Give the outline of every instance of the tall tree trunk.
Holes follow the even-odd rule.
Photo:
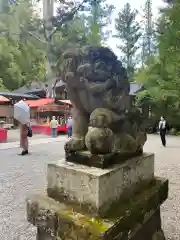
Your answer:
[[[50,37],[53,28],[51,20],[52,16],[53,18],[54,6],[54,0],[43,0],[43,16],[45,32],[47,42],[46,55],[46,78],[48,79],[52,77],[52,70],[51,68],[52,64],[50,56],[50,51],[52,43],[52,37]]]

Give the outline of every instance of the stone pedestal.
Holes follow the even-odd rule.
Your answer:
[[[107,169],[103,169],[59,161],[59,163],[48,165],[48,177],[47,175],[48,185],[47,190],[48,196],[35,195],[27,198],[27,210],[28,220],[38,228],[37,240],[42,240],[58,239],[65,240],[94,240],[98,239],[109,240],[115,239],[124,240],[164,240],[163,232],[161,228],[160,207],[167,197],[168,191],[168,181],[165,179],[161,179],[154,177],[154,154],[145,154],[133,158]]]
[[[47,230],[42,228],[42,227],[38,228],[37,229],[37,235],[36,239],[39,240],[51,240],[52,238],[52,234],[47,231]]]
[[[48,173],[47,177],[48,181],[48,186],[47,191],[49,196],[59,201],[67,203],[68,202],[73,204],[78,205],[85,211],[93,213],[98,215],[106,212],[110,205],[114,202],[120,199],[129,197],[133,195],[139,188],[147,185],[154,177],[154,155],[150,154],[144,154],[144,155],[130,159],[119,165],[115,165],[108,169],[103,169],[70,163],[65,161],[61,161],[56,164],[48,164]]]

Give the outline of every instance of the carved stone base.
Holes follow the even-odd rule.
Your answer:
[[[142,225],[140,227],[131,239],[134,240],[165,240],[163,230],[162,232],[161,226],[161,222],[160,209],[158,208],[147,221]],[[146,235],[146,239],[145,237]]]
[[[154,233],[156,234],[153,234],[152,240],[166,240],[164,233],[162,229],[159,230]]]
[[[69,162],[81,164],[92,167],[102,168],[103,169],[113,166],[114,164],[118,164],[122,163],[126,160],[134,157],[143,155],[142,149],[137,152],[123,152],[106,154],[102,155],[103,154],[91,154],[90,152],[86,151],[80,151],[68,153],[66,153],[66,161]]]
[[[49,233],[48,234],[46,229],[38,228],[37,229],[37,233],[36,240],[52,240],[53,239],[53,235],[52,237]]]
[[[161,228],[160,209],[160,205],[166,200],[168,192],[168,181],[163,179],[157,179],[145,189],[134,195],[134,197],[124,202],[118,201],[114,203],[103,218],[96,217],[79,211],[75,206],[57,202],[51,198],[39,195],[35,195],[27,199],[27,210],[28,220],[34,225],[38,227],[39,240],[57,240],[61,239],[66,240],[117,240],[115,239],[122,240],[164,240]],[[46,231],[47,235],[42,231]]]
[[[161,228],[161,222],[160,209],[158,208],[153,214],[148,221],[137,230],[137,232],[128,240],[145,240],[143,239],[150,240],[166,240],[164,234],[163,230]],[[57,238],[50,235],[44,230],[40,228],[38,228],[37,233],[37,240],[58,240]],[[106,240],[108,240],[108,239],[107,237]],[[121,240],[120,237],[119,239]],[[115,238],[114,240],[116,240]]]
[[[137,190],[138,192],[140,187],[141,189],[151,182],[154,178],[154,154],[144,154],[141,156],[132,158],[121,164],[115,165],[108,169],[103,169],[85,166],[83,165],[69,163],[65,161],[61,161],[55,164],[48,164],[47,179],[48,184],[47,189],[48,196],[53,198],[61,202],[69,203],[74,205],[78,205],[81,210],[90,213],[102,216],[111,205],[114,202],[120,199],[129,199]]]

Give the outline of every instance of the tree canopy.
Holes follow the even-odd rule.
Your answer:
[[[50,25],[52,29],[51,30],[47,29],[45,36],[49,47],[49,52],[48,57],[56,71],[61,68],[62,60],[62,54],[66,49],[71,48],[81,47],[89,45],[101,45],[105,41],[107,37],[110,32],[105,29],[111,21],[111,16],[114,6],[106,3],[106,0],[91,0],[85,1],[85,0],[80,3],[78,2],[65,1],[60,3],[57,8],[57,15],[53,17]],[[50,38],[47,38],[49,34]]]
[[[176,116],[176,117],[180,116],[179,105],[180,107],[180,47],[179,43],[180,29],[180,17],[179,13],[180,9],[180,0],[177,0],[174,4],[170,5],[161,11],[160,17],[157,23],[158,24],[157,31],[158,32],[157,39],[157,43],[158,53],[150,58],[147,62],[145,67],[141,69],[137,72],[135,77],[136,81],[142,83],[145,87],[146,90],[140,93],[139,92],[138,101],[140,103],[147,103],[151,104],[159,115],[162,115],[170,117]]]
[[[70,1],[57,1],[58,6],[56,15],[49,19],[47,25],[38,15],[31,0],[23,0],[9,1],[1,0],[0,9],[0,63],[0,78],[2,87],[11,90],[13,90],[33,80],[42,81],[46,80],[47,62],[50,62],[50,68],[54,68],[56,72],[60,67],[62,54],[67,48],[72,47],[73,48],[90,44],[99,45],[107,37],[108,32],[103,30],[110,21],[110,16],[113,10],[113,6],[106,4],[106,0],[94,0],[82,1],[81,3]]]
[[[115,36],[117,39],[121,41],[121,44],[117,46],[120,50],[122,55],[121,57],[123,62],[127,68],[127,70],[129,78],[132,78],[132,76],[134,72],[135,66],[137,63],[136,55],[138,48],[139,50],[139,45],[137,44],[142,34],[141,29],[140,23],[137,20],[138,11],[134,9],[132,9],[130,3],[125,3],[123,10],[122,8],[118,14],[118,16],[115,20],[115,27],[117,32]]]
[[[36,26],[40,20],[34,10],[30,0],[19,0],[18,3],[10,4],[3,8],[0,17],[0,78],[4,87],[10,90],[13,90],[28,82],[28,81],[36,79],[42,81],[44,78],[45,67],[44,66],[45,62],[44,47],[41,43],[29,34],[28,30],[35,31]]]
[[[1,0],[0,13],[0,90],[13,90],[27,83],[32,80],[45,81],[47,61],[51,62],[51,67],[56,72],[60,71],[62,63],[62,54],[66,49],[71,48],[81,47],[89,45],[99,45],[107,43],[111,33],[111,23],[114,6],[109,4],[104,0],[61,1],[57,0],[57,14],[49,19],[49,25],[37,14],[31,0],[23,0],[9,1]],[[119,43],[118,45],[119,51],[117,54],[127,68],[130,80],[144,85],[144,90],[139,93],[137,97],[137,104],[149,104],[157,115],[164,115],[179,116],[180,96],[180,47],[179,43],[180,29],[180,0],[178,0],[172,4],[161,10],[160,16],[156,23],[156,28],[152,25],[150,0],[146,0],[145,9],[146,16],[144,21],[140,22],[137,19],[138,13],[136,9],[132,9],[130,4],[127,2],[115,17],[114,27],[116,31],[114,35]],[[139,56],[143,50],[143,65],[140,64],[141,60]]]
[[[111,17],[114,10],[114,6],[112,4],[108,4],[106,0],[91,0],[85,5],[84,10],[84,14],[85,24],[87,31],[87,40],[89,44],[94,45],[100,45],[110,37],[111,32],[110,30],[106,28],[111,22]]]

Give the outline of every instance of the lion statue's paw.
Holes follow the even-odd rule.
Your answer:
[[[85,140],[83,139],[73,139],[69,140],[65,145],[64,148],[66,152],[70,152],[75,151],[84,150],[85,146]]]

